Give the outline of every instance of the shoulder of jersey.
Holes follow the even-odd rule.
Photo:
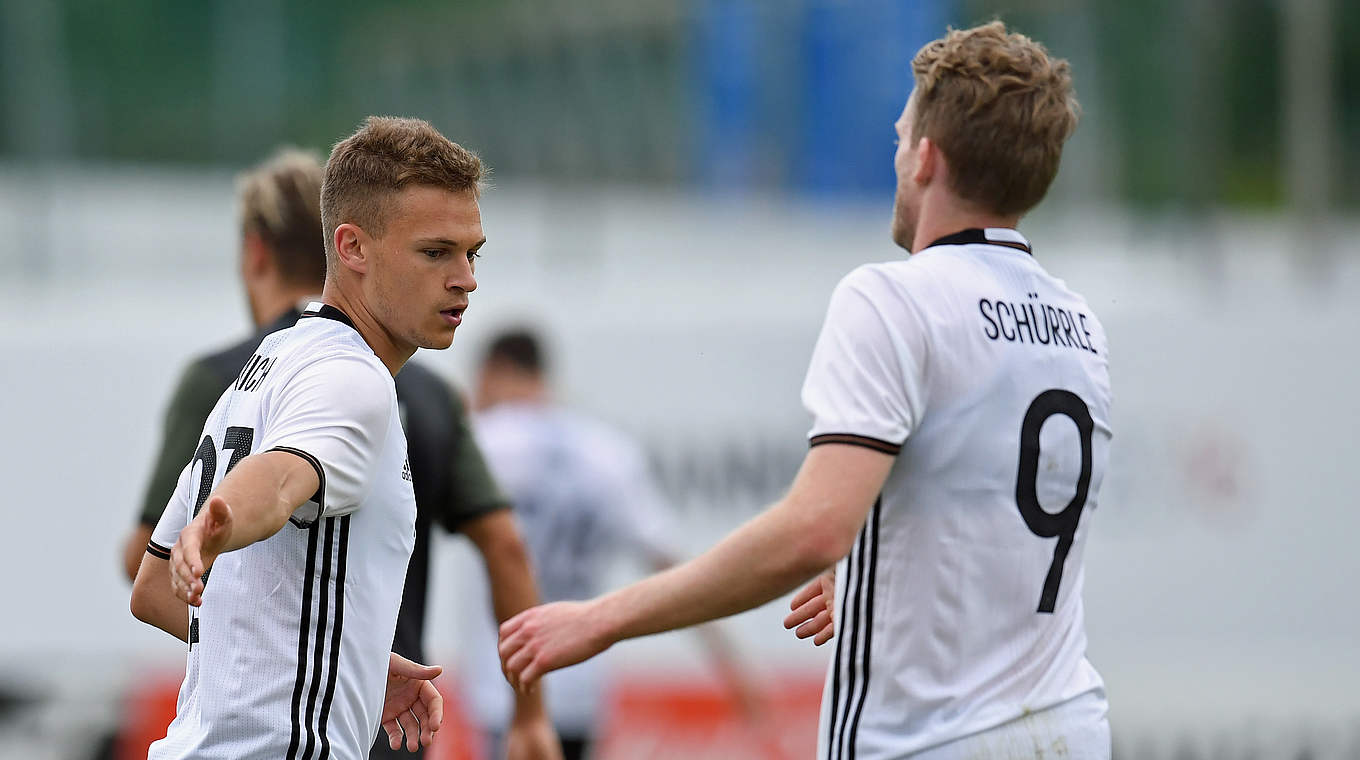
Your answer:
[[[291,353],[297,370],[321,362],[337,360],[356,361],[363,363],[384,379],[386,385],[395,389],[395,381],[386,367],[356,331],[331,320],[313,318],[301,320],[294,328],[284,332],[286,343],[280,347]]]
[[[904,288],[910,289],[935,278],[957,266],[951,257],[925,256],[917,254],[907,259],[863,264],[855,268],[840,281],[839,288],[852,288],[871,294],[888,289],[898,290]]]

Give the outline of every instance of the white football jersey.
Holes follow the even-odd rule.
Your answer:
[[[1011,229],[972,230],[946,237],[904,261],[860,266],[835,289],[803,389],[803,402],[814,418],[809,442],[859,444],[897,457],[851,553],[837,565],[835,649],[824,690],[818,758],[898,759],[1081,697],[1103,719],[1106,708],[1102,680],[1087,660],[1082,600],[1084,548],[1107,463],[1111,433],[1107,343],[1103,328],[1083,298],[1039,266],[1022,235]]]
[[[585,599],[601,594],[610,562],[625,554],[676,556],[666,536],[674,535],[670,516],[663,506],[643,450],[629,438],[596,421],[564,409],[546,404],[502,404],[474,417],[474,432],[493,475],[508,495],[522,531],[544,602]],[[584,735],[594,730],[608,672],[607,655],[547,675],[543,691],[553,722],[563,734]],[[512,695],[500,670],[495,621],[489,617],[485,625],[474,625],[465,651],[470,659],[467,697],[477,721],[491,731],[504,731],[513,711]],[[484,593],[485,582],[474,585]]]
[[[163,558],[224,476],[241,458],[257,452],[286,451],[303,458],[316,469],[321,487],[274,536],[218,557],[207,576],[201,608],[190,608],[190,639],[186,675],[167,737],[151,745],[150,760],[189,758],[284,760],[366,758],[379,726],[390,650],[408,562],[414,541],[415,506],[392,376],[339,309],[313,303],[294,327],[268,335],[208,417],[201,443],[154,532],[148,551]]]

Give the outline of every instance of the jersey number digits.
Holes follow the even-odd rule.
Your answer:
[[[190,465],[191,471],[194,465],[201,464],[200,483],[193,510],[193,517],[197,516],[213,490],[217,467],[217,450],[211,435],[205,435],[198,446]],[[228,473],[249,453],[253,442],[254,432],[253,428],[232,425],[225,430],[223,450],[233,450],[225,471]],[[197,616],[191,606],[190,611],[191,616],[189,642],[191,648],[199,640]],[[211,568],[203,573],[202,580],[206,587]]]
[[[193,517],[197,516],[210,495],[215,483],[217,464],[216,448],[211,435],[204,435],[194,455],[191,465],[202,463],[199,487],[193,510]],[[231,449],[232,453],[225,472],[229,473],[250,451],[254,434],[253,428],[238,426],[227,427],[224,437],[223,450]]]
[[[1019,464],[1016,491],[1016,501],[1021,515],[1030,531],[1043,538],[1058,538],[1053,557],[1039,600],[1037,613],[1053,613],[1065,562],[1074,540],[1081,512],[1087,500],[1092,472],[1092,445],[1093,423],[1088,407],[1080,397],[1066,390],[1050,389],[1039,394],[1029,406],[1021,426]],[[1063,510],[1052,514],[1041,507],[1037,493],[1041,427],[1050,417],[1060,414],[1068,417],[1076,424],[1081,445],[1081,468],[1073,498]]]

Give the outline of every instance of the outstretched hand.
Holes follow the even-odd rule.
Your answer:
[[[784,620],[785,629],[796,628],[795,633],[798,638],[813,637],[813,643],[819,647],[834,637],[834,607],[835,573],[833,568],[817,577],[793,597],[790,604],[792,611]]]
[[[204,587],[204,576],[230,539],[233,527],[232,509],[221,496],[213,495],[194,519],[182,530],[178,539],[172,548],[169,566],[171,577],[171,587],[177,598],[193,606],[201,606]]]
[[[392,652],[389,656],[389,667],[386,691],[381,721],[389,741],[389,747],[394,750],[401,749],[404,734],[406,751],[413,752],[429,745],[442,722],[442,697],[431,681],[442,672],[442,667],[421,665]]]
[[[590,602],[558,602],[530,608],[501,624],[499,649],[503,672],[511,686],[521,692],[530,691],[543,674],[581,662],[605,650],[611,643],[599,628],[598,619]]]

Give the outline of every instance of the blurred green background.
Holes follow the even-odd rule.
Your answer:
[[[887,186],[890,124],[911,85],[905,56],[947,23],[962,27],[998,16],[1071,60],[1087,114],[1069,162],[1096,166],[1082,195],[1154,209],[1187,206],[1354,208],[1360,194],[1360,45],[1360,3],[1319,0],[1063,0],[886,2],[882,0],[507,0],[293,3],[282,0],[72,0],[34,3],[0,1],[0,161],[61,160],[239,165],[256,159],[282,140],[325,148],[371,111],[421,115],[483,155],[501,176],[771,189],[824,194],[873,192]]]

